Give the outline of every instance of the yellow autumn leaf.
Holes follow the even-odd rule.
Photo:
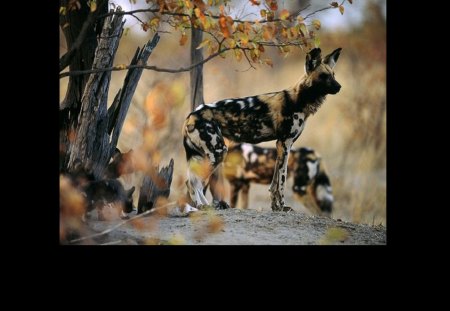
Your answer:
[[[271,67],[273,67],[273,61],[272,60],[268,58],[269,59],[265,59],[264,62],[266,64],[270,66]]]
[[[187,37],[186,33],[182,33],[182,35],[179,41],[180,46],[184,46],[185,45],[187,41]]]
[[[151,19],[150,24],[152,26],[157,26],[159,24],[160,20],[160,19],[159,17],[155,17]]]
[[[229,37],[228,41],[229,45],[230,48],[234,48],[236,45],[236,41],[234,39],[230,39]]]
[[[242,51],[237,49],[235,50],[234,51],[236,60],[239,61],[242,59]]]
[[[96,0],[92,0],[90,3],[90,10],[91,12],[95,12],[97,8],[97,5]]]
[[[184,236],[178,233],[176,233],[167,241],[169,245],[181,245],[186,244],[186,240],[185,240]]]
[[[260,12],[261,17],[263,17],[263,18],[267,16],[267,11],[264,9],[263,8]]]
[[[339,10],[342,16],[344,13],[344,8],[341,4],[339,7]]]
[[[210,43],[210,39],[207,38],[203,40],[196,49],[200,49],[209,44]]]
[[[320,244],[325,245],[334,244],[338,242],[343,242],[349,238],[349,234],[348,231],[342,228],[338,227],[332,227],[327,230],[322,238],[318,241],[319,243]]]
[[[290,14],[288,10],[284,9],[280,12],[279,18],[282,20],[284,20],[288,19],[288,18]]]
[[[321,27],[321,22],[318,20],[316,19],[312,21],[312,25],[314,26],[316,30],[319,30]]]
[[[199,8],[195,8],[194,11],[195,14],[197,18],[200,18],[203,14]]]
[[[126,69],[126,65],[125,64],[121,64],[114,67],[117,69],[121,69],[120,70]]]
[[[241,44],[241,46],[245,47],[248,43],[249,42],[249,38],[248,38],[247,34],[243,33],[245,34],[242,34],[240,38]]]

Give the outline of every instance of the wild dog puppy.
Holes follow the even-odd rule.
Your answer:
[[[84,222],[84,219],[89,218],[89,214],[93,209],[98,208],[99,214],[99,220],[103,220],[103,215],[102,210],[104,206],[111,204],[117,204],[121,206],[120,218],[129,218],[125,213],[129,213],[133,211],[133,200],[132,195],[136,187],[132,186],[129,190],[125,190],[121,182],[116,179],[107,178],[100,180],[96,180],[90,168],[85,168],[80,160],[76,158],[72,172],[62,172],[62,174],[69,179],[73,187],[79,191],[82,194],[86,201],[86,210],[82,218]],[[118,156],[120,153],[117,148],[111,163],[107,168],[107,172],[113,164],[114,166],[114,170],[109,171],[120,175],[121,170],[119,169],[120,163],[126,160],[120,158],[118,161]],[[126,156],[130,156],[130,152],[124,155]]]
[[[125,190],[122,184],[118,180],[112,179],[105,179],[107,180],[93,181],[91,182],[85,187],[84,192],[86,194],[87,206],[87,212],[91,212],[94,208],[98,208],[99,214],[99,220],[104,220],[102,209],[105,206],[109,204],[119,204],[121,208],[120,217],[123,218],[129,218],[125,213],[129,213],[133,211],[133,200],[132,195],[136,187],[132,186],[129,190]]]
[[[242,208],[248,208],[248,195],[251,183],[265,184],[269,184],[274,174],[277,152],[276,148],[264,148],[245,143],[235,145],[229,149],[223,165],[223,172],[224,176],[230,183],[231,188],[230,203],[232,208],[236,207],[239,193],[241,192]],[[314,201],[321,213],[328,215],[331,214],[333,201],[332,188],[322,160],[320,156],[312,149],[304,147],[297,149],[291,149],[289,156],[286,179],[293,175],[293,191],[302,201],[309,191],[313,197]],[[217,196],[211,190],[213,197]]]
[[[282,91],[240,98],[228,99],[202,105],[189,114],[183,126],[183,142],[188,163],[188,177],[187,184],[189,196],[196,207],[209,204],[203,192],[206,182],[214,171],[223,160],[227,152],[227,147],[224,142],[224,137],[236,142],[245,142],[254,144],[266,141],[276,140],[277,156],[274,173],[269,190],[271,194],[271,207],[273,211],[283,210],[287,211],[292,209],[285,206],[284,193],[289,152],[292,145],[303,131],[307,118],[316,112],[324,101],[327,94],[336,94],[342,86],[335,80],[333,69],[339,57],[341,48],[337,49],[322,59],[320,48],[314,48],[306,55],[305,74],[296,85]],[[223,201],[214,202],[216,208],[225,208],[229,206]]]

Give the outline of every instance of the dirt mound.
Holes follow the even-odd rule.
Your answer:
[[[382,226],[372,226],[350,223],[319,216],[313,216],[298,212],[280,212],[232,209],[218,211],[203,211],[192,214],[188,217],[163,217],[156,215],[140,218],[127,223],[107,234],[87,241],[82,244],[174,244],[207,245],[215,244],[226,245],[310,245],[323,244],[346,245],[367,245],[386,244],[386,228]],[[88,225],[93,233],[102,231],[116,225],[122,221],[103,221],[89,220]]]

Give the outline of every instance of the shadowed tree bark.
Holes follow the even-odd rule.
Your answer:
[[[194,68],[190,72],[191,101],[191,110],[193,111],[199,105],[204,103],[203,92],[203,64]],[[193,27],[191,29],[192,36],[191,45],[191,64],[195,64],[203,61],[202,49],[195,49],[199,46],[203,39],[203,32]]]
[[[97,47],[97,34],[99,34],[103,25],[103,20],[97,20],[97,16],[107,12],[108,5],[108,1],[104,0],[98,1],[97,10],[91,13],[87,1],[79,1],[79,8],[69,0],[61,0],[60,5],[65,8],[65,14],[60,14],[60,26],[63,31],[68,51],[60,60],[60,71],[69,66],[69,71],[91,69],[93,64],[95,51]],[[70,76],[66,95],[60,106],[60,170],[66,169],[69,158],[71,146],[71,141],[78,125],[78,117],[81,106],[81,98],[90,75]]]
[[[112,72],[108,70],[70,77],[68,90],[65,98],[60,107],[60,157],[60,170],[71,173],[80,169],[85,172],[89,172],[93,179],[100,180],[107,177],[106,168],[112,156],[120,156],[116,147],[131,101],[144,67],[129,69],[122,86],[116,95],[112,104],[108,109],[108,95]],[[69,71],[81,69],[100,69],[112,67],[122,34],[124,25],[123,14],[110,14],[103,19],[103,26],[99,32],[95,27],[99,27],[96,21],[98,14],[89,10],[84,3],[80,9],[68,10],[67,2],[61,1],[66,7],[67,13],[60,21],[68,42],[68,52],[60,58],[60,69],[62,70],[69,64]],[[170,190],[174,164],[172,159],[170,164],[151,176],[145,176],[139,201],[140,210],[153,205],[158,196],[168,197]],[[132,66],[141,66],[147,64],[147,60],[158,43],[160,38],[157,32],[153,37],[142,49],[138,48],[130,64]],[[77,26],[76,31],[69,31],[71,21]],[[110,12],[120,13],[122,9],[118,8]]]

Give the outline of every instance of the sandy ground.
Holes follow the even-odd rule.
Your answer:
[[[320,244],[347,245],[381,245],[386,244],[386,228],[382,226],[372,226],[355,224],[300,212],[275,212],[264,210],[253,210],[230,209],[226,210],[214,210],[197,212],[187,217],[166,217],[158,215],[152,215],[137,219],[122,226],[107,234],[89,241],[85,241],[81,244],[133,245],[152,244],[164,244],[209,245],[215,244],[224,245],[313,245]],[[120,220],[108,221],[89,220],[88,225],[91,233],[100,232],[121,222]]]

